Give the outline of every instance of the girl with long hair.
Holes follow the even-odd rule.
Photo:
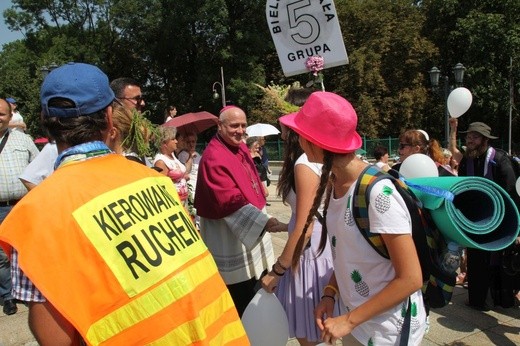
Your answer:
[[[382,258],[369,244],[357,227],[352,214],[354,191],[358,178],[369,165],[355,156],[355,150],[361,147],[362,139],[356,131],[357,113],[347,100],[335,94],[327,92],[314,92],[299,111],[282,117],[279,121],[299,134],[301,146],[310,161],[323,164],[320,180],[313,203],[307,218],[306,227],[312,221],[321,203],[324,193],[328,191],[323,212],[324,223],[320,248],[325,247],[327,235],[330,240],[334,262],[334,272],[322,293],[320,302],[315,311],[316,322],[321,331],[321,339],[325,342],[333,343],[343,337],[343,344],[384,345],[394,345],[400,342],[413,345],[420,345],[426,328],[426,313],[421,292],[422,280],[421,268],[411,233],[411,217],[402,198],[389,179],[381,179],[372,186],[368,211],[369,226],[372,233],[380,233],[391,259]],[[333,309],[337,299],[341,299],[348,311],[344,314],[333,318]],[[299,257],[303,248],[299,247],[292,258]],[[326,189],[330,178],[330,188]]]

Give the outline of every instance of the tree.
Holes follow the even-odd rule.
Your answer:
[[[420,34],[425,18],[419,8],[406,1],[388,1],[366,0],[349,1],[339,0],[336,4],[349,55],[350,63],[343,71],[334,73],[330,79],[335,91],[345,96],[352,102],[358,113],[360,133],[370,137],[395,135],[409,128],[423,127],[428,115],[427,111],[431,106],[428,92],[424,85],[426,67],[428,63],[437,53],[434,45],[425,37]],[[432,127],[427,131],[436,132],[436,128]]]
[[[28,125],[28,132],[37,136],[44,135],[39,127],[39,120],[40,108],[39,99],[34,96],[39,94],[41,78],[34,78],[35,73],[34,66],[32,62],[35,58],[32,52],[26,48],[20,40],[6,45],[0,54],[0,74],[3,82],[0,85],[0,94],[3,97],[14,97],[17,101],[18,109],[24,118],[24,122]]]
[[[28,126],[29,132],[35,136],[45,135],[40,128],[39,123],[40,106],[39,101],[39,89],[42,79],[41,68],[52,63],[60,64],[70,61],[88,62],[97,65],[106,70],[105,64],[113,43],[113,38],[107,24],[111,21],[107,15],[109,11],[104,1],[43,1],[13,0],[14,7],[5,11],[4,16],[6,23],[11,30],[23,31],[26,39],[9,44],[1,51],[0,73],[4,78],[8,78],[12,82],[0,87],[4,89],[4,93],[12,95],[22,101],[20,109]]]
[[[251,85],[256,82],[263,84],[266,80],[262,58],[273,51],[263,13],[264,1],[226,1],[222,0],[206,1],[167,1],[153,0],[142,2],[127,0],[101,1],[88,0],[78,1],[55,1],[13,0],[15,7],[5,12],[4,17],[10,29],[24,31],[27,39],[23,42],[35,60],[30,60],[32,79],[39,80],[39,68],[52,62],[60,64],[69,61],[80,61],[95,64],[105,71],[111,79],[122,76],[131,76],[142,84],[151,118],[157,122],[162,121],[162,108],[168,104],[176,104],[181,112],[204,110],[218,111],[218,103],[211,99],[211,86],[214,80],[219,80],[220,65],[226,72],[227,94],[230,100],[248,109],[259,95],[259,90]],[[31,98],[38,98],[35,93]]]
[[[512,0],[502,1],[489,1],[429,0],[422,3],[428,19],[425,25],[425,30],[429,30],[431,39],[440,49],[439,67],[447,72],[455,63],[462,62],[466,68],[464,84],[473,94],[473,104],[468,113],[460,118],[460,127],[466,127],[470,122],[482,121],[492,126],[493,132],[502,139],[502,145],[505,149],[508,136],[508,122],[510,99],[510,83],[513,83],[513,92],[517,94],[520,78],[519,64],[520,12],[520,2]],[[513,139],[519,142],[520,129],[516,125],[519,120],[515,116],[513,124]],[[519,105],[515,102],[514,109]],[[511,60],[513,64],[511,69]]]
[[[227,100],[250,112],[249,122],[274,121],[276,117],[263,108],[263,93],[256,85],[289,85],[297,81],[304,85],[309,80],[307,75],[284,78],[266,23],[264,0],[205,0],[181,1],[159,0],[139,1],[127,0],[13,0],[14,7],[3,13],[9,29],[22,31],[26,39],[6,45],[0,55],[0,74],[5,82],[0,87],[0,92],[24,100],[20,108],[27,117],[31,131],[37,131],[39,110],[38,89],[42,78],[40,68],[53,62],[60,64],[70,61],[81,61],[97,65],[111,77],[132,76],[142,84],[150,119],[157,123],[162,122],[164,105],[175,104],[181,113],[202,110],[218,113],[220,102],[211,98],[211,85],[220,79],[220,65],[224,68]],[[486,0],[428,0],[422,1],[336,0],[335,4],[351,64],[324,71],[326,88],[349,99],[358,112],[360,133],[369,137],[395,136],[408,128],[423,128],[435,138],[443,138],[444,102],[431,93],[427,72],[435,65],[445,72],[460,61],[466,66],[465,85],[473,92],[474,103],[467,115],[461,118],[461,127],[474,120],[490,122],[500,137],[506,139],[510,79],[515,81],[514,92],[518,90],[520,80],[518,65],[520,3],[515,0],[496,1]],[[520,130],[515,129],[514,135],[518,137]]]

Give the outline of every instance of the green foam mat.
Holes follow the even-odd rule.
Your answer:
[[[480,177],[434,177],[430,178],[414,178],[405,180],[426,209],[429,210],[434,222],[445,237],[465,247],[476,248],[489,251],[495,251],[503,249],[513,243],[520,231],[520,222],[518,210],[513,201],[505,190],[491,180]],[[452,199],[446,198],[446,195],[451,195]]]

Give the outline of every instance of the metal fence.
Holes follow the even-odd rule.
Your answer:
[[[363,142],[362,146],[359,150],[358,153],[364,156],[368,159],[373,159],[373,153],[374,149],[377,145],[381,145],[387,148],[390,158],[394,158],[399,156],[398,152],[399,138],[397,137],[380,138],[374,139],[363,137]],[[283,153],[284,143],[279,137],[277,140],[266,141],[266,147],[270,161],[281,161],[283,158]],[[508,142],[504,140],[495,140],[490,144],[494,147],[503,149],[507,151]],[[197,143],[197,151],[201,153],[207,144],[208,143]],[[462,143],[459,138],[458,143],[459,149]]]
[[[392,157],[398,156],[398,151],[399,139],[390,137],[386,138],[374,139],[369,139],[364,137],[362,146],[358,152],[362,155],[368,158],[373,158],[373,151],[376,145],[380,145],[384,146],[388,148],[389,156]],[[283,158],[283,152],[284,144],[281,139],[278,139],[274,141],[266,141],[265,145],[269,156],[269,160],[276,161],[281,161]],[[207,144],[208,143],[197,143],[197,151],[202,152]]]
[[[387,138],[371,139],[364,137],[362,146],[359,150],[358,153],[368,158],[373,158],[373,153],[375,146],[380,145],[384,146],[388,148],[389,156],[392,157],[398,156],[399,139],[390,137]],[[275,141],[266,141],[265,145],[269,156],[269,160],[275,161],[279,161],[283,159],[283,141],[279,139]]]

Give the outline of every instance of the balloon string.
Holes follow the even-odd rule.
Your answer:
[[[455,195],[451,192],[447,190],[442,189],[430,186],[416,184],[406,180],[402,177],[399,179],[404,182],[410,187],[417,190],[422,192],[433,196],[442,198],[450,202],[453,202],[454,198]]]

